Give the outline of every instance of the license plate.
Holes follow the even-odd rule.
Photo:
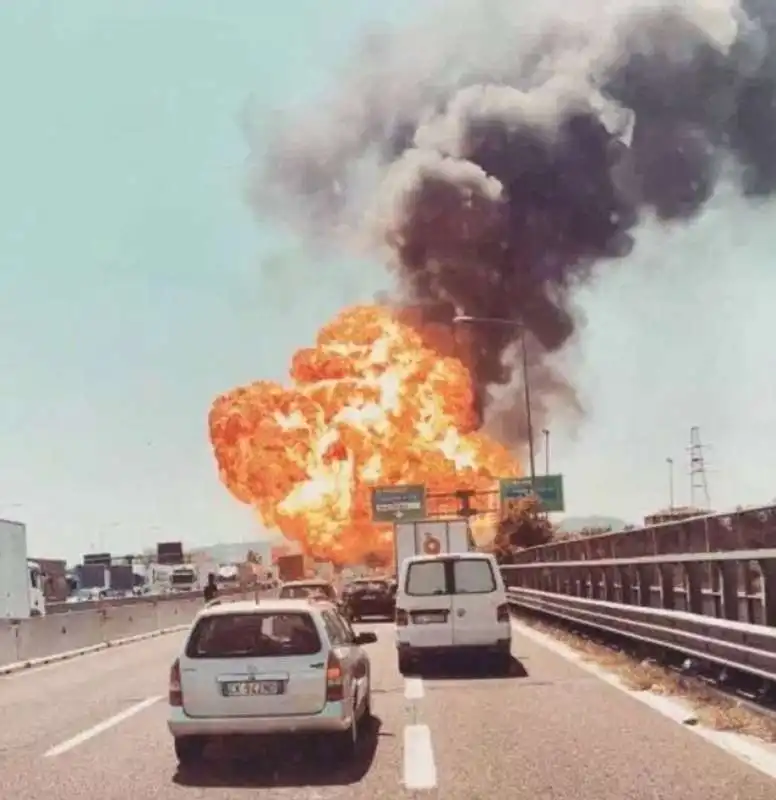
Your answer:
[[[445,621],[445,615],[442,613],[427,613],[425,614],[418,614],[414,616],[414,621],[419,624],[442,623]]]
[[[283,693],[284,685],[282,681],[247,681],[245,682],[228,682],[223,684],[223,692],[226,697],[270,696],[275,696]]]

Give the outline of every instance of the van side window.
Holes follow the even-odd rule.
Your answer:
[[[497,587],[491,564],[487,561],[482,559],[461,559],[454,562],[454,582],[456,593],[464,594],[483,593],[495,592]]]
[[[414,596],[431,596],[448,594],[446,561],[435,561],[431,562],[424,562],[412,563],[408,570],[405,589],[407,595]]]

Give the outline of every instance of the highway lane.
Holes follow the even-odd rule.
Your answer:
[[[482,800],[507,796],[521,800],[765,800],[776,796],[775,782],[534,642],[515,636],[513,675],[497,677],[469,670],[456,675],[432,673],[421,679],[403,679],[396,670],[390,624],[358,626],[379,631],[380,641],[372,647],[374,677],[374,709],[380,725],[365,746],[361,760],[350,766],[327,767],[325,751],[309,747],[245,751],[237,762],[214,749],[206,764],[195,773],[179,776],[165,724],[166,673],[182,638],[177,633],[0,680],[0,717],[6,723],[0,731],[0,796],[24,800],[63,800],[98,792],[102,800],[125,800],[129,797],[222,800],[255,797],[258,789],[266,800],[408,800],[421,794],[439,800]]]

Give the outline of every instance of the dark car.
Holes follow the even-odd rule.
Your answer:
[[[377,616],[393,619],[395,610],[395,589],[390,580],[373,578],[353,581],[345,587],[343,594],[343,600],[349,616],[352,621],[359,621],[362,617]]]

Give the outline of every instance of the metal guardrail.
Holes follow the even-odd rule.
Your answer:
[[[776,504],[727,513],[711,514],[624,531],[585,537],[529,548],[515,555],[514,563],[569,561],[589,559],[626,558],[655,555],[713,552],[729,552],[776,547]]]
[[[696,657],[776,682],[776,548],[718,552],[672,553],[661,555],[540,562],[531,561],[501,567],[511,602],[516,606]]]
[[[528,589],[512,589],[507,593],[511,602],[521,607],[614,634],[637,640],[643,643],[676,651],[695,658],[708,661],[770,681],[776,680],[776,632],[769,628],[679,612],[639,607],[566,596]]]

